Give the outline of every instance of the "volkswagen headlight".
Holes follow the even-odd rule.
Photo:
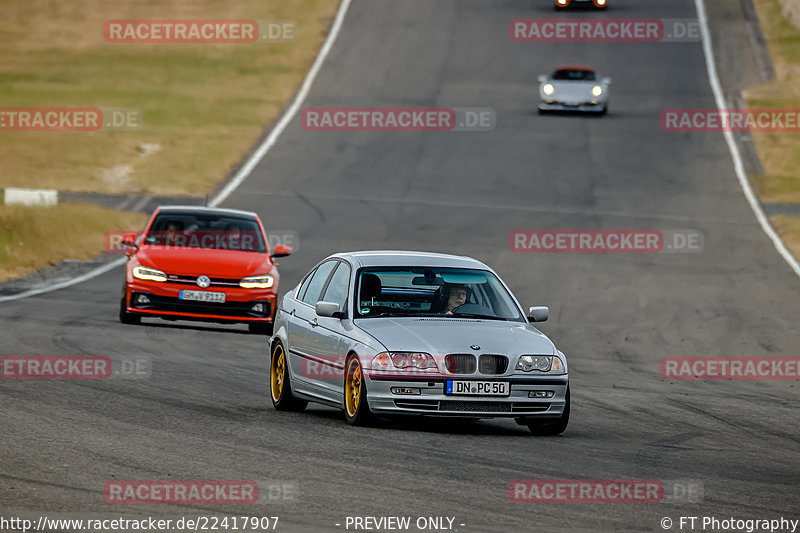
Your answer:
[[[553,94],[554,92],[554,87],[552,84],[548,83],[543,86],[542,91],[543,89],[544,94],[549,96]]]
[[[271,288],[274,283],[274,278],[269,275],[262,275],[260,276],[255,276],[243,278],[239,283],[240,287],[249,289],[254,288]]]
[[[602,95],[603,91],[602,87],[598,85],[597,85],[592,88],[592,94],[596,97],[598,97]]]
[[[141,266],[135,266],[132,272],[134,277],[138,279],[145,280],[160,282],[163,282],[167,280],[166,274],[162,271],[155,269],[145,267]]]

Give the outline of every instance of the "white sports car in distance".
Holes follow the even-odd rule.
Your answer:
[[[568,111],[589,112],[605,114],[608,109],[610,78],[599,79],[595,71],[587,67],[568,66],[556,69],[551,75],[538,77],[541,102],[538,108],[540,113],[551,111]]]

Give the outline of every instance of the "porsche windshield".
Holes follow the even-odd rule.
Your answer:
[[[484,270],[449,268],[383,267],[367,267],[359,271],[356,287],[356,318],[367,318],[395,316],[482,318],[496,320],[525,321],[512,297],[494,274]]]
[[[596,81],[596,76],[595,72],[589,70],[573,69],[559,69],[553,73],[552,78],[553,80],[562,81]]]
[[[147,245],[156,245],[183,248],[196,248],[265,253],[266,249],[263,236],[257,221],[250,217],[231,215],[222,213],[182,212],[162,212],[155,219],[143,242]]]

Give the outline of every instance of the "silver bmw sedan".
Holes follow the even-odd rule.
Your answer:
[[[280,300],[270,344],[270,387],[272,402],[277,410],[302,411],[311,401],[343,409],[348,424],[363,424],[373,415],[425,415],[473,418],[511,417],[540,436],[564,433],[569,420],[570,400],[567,360],[550,339],[530,324],[548,320],[548,307],[531,307],[527,314],[498,275],[486,265],[469,257],[410,251],[361,251],[334,254],[316,265],[299,284]]]

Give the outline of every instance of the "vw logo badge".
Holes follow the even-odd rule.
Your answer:
[[[481,347],[478,345],[473,344],[472,346],[471,344],[471,349],[476,350],[480,350]]]
[[[196,280],[196,283],[199,287],[204,288],[206,288],[210,286],[211,282],[210,278],[204,275],[201,275],[203,276],[199,276]]]

